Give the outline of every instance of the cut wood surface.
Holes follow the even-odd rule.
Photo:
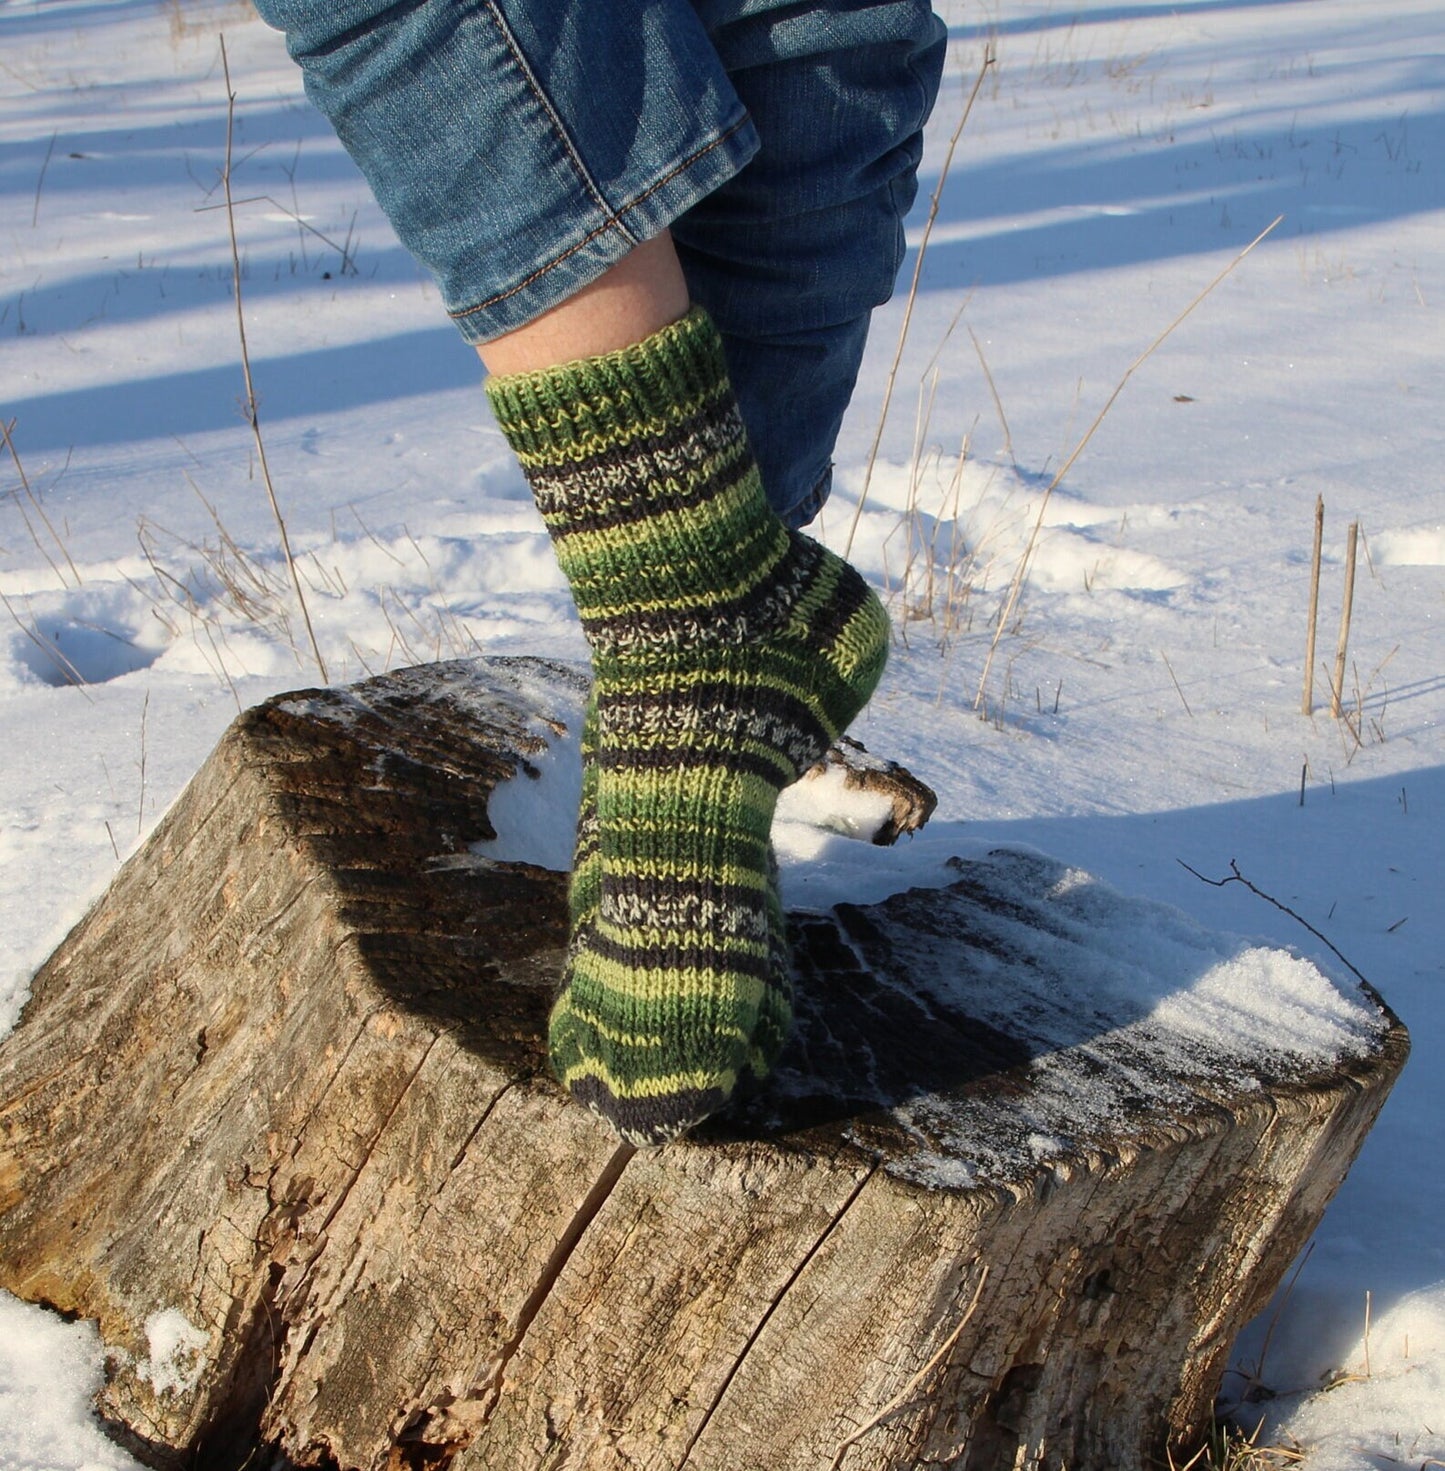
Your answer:
[[[1138,1471],[1199,1445],[1234,1333],[1266,1300],[1343,1177],[1407,1053],[1405,1031],[1372,993],[1344,991],[1297,958],[1221,938],[1032,853],[1004,851],[957,861],[946,885],[791,919],[799,968],[797,1033],[770,1088],[691,1138],[636,1152],[562,1094],[547,1072],[542,1037],[565,946],[565,876],[487,855],[491,790],[527,776],[579,713],[586,683],[573,667],[528,660],[475,660],[278,698],[240,717],[147,844],[37,976],[19,1028],[0,1045],[0,1287],[98,1322],[110,1358],[100,1412],[134,1450],[157,1466],[756,1471],[936,1467]]]

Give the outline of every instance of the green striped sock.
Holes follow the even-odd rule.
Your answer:
[[[551,1020],[552,1061],[565,1085],[636,1143],[662,1143],[722,1107],[742,1075],[766,1073],[787,1033],[786,952],[768,835],[778,792],[821,756],[870,696],[886,658],[887,620],[875,597],[848,564],[781,523],[766,503],[726,375],[720,341],[706,314],[696,312],[623,352],[488,382],[492,404],[533,488],[592,648],[596,702],[595,743],[587,800],[595,793],[596,831],[581,835],[567,978]]]
[[[768,919],[771,962],[757,1024],[751,1039],[749,1058],[743,1074],[761,1082],[788,1038],[792,1020],[792,957],[787,935],[776,860],[770,845],[768,856]],[[596,726],[596,697],[588,701],[581,738],[582,784],[573,867],[569,889],[569,914],[572,933],[589,930],[595,920],[600,906],[602,860],[597,805],[598,772]]]

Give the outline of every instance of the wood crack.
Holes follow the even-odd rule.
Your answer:
[[[360,1162],[355,1166],[333,1205],[322,1220],[318,1231],[324,1233],[335,1219],[365,1168],[379,1140],[395,1116],[424,1067],[439,1039],[434,1035],[428,1043],[416,1065],[397,1094],[390,1107],[382,1116],[365,1147]]]
[[[876,1160],[857,1183],[829,1222],[796,1265],[761,1317],[729,1369],[688,1443],[676,1471],[685,1471],[693,1452],[755,1344],[788,1294],[820,1250],[837,1229],[854,1203],[881,1166]]]
[[[529,1074],[509,1079],[493,1096],[469,1133],[456,1152],[447,1169],[446,1174],[434,1192],[434,1196],[440,1195],[462,1164],[478,1135],[502,1099],[515,1088],[530,1078]]]
[[[500,1401],[506,1368],[519,1350],[532,1323],[543,1306],[585,1232],[612,1192],[637,1148],[629,1144],[620,1143],[591,1187],[554,1247],[536,1283],[519,1310],[512,1335],[503,1347],[487,1390],[487,1400],[480,1419],[483,1426],[490,1421]]]

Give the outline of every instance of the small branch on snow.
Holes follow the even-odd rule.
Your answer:
[[[1230,860],[1231,876],[1217,880],[1207,878],[1182,860],[1176,860],[1185,870],[1204,883],[1217,888],[1221,888],[1233,883],[1240,883],[1252,893],[1292,918],[1328,948],[1350,971],[1362,984],[1371,985],[1368,980],[1327,937],[1295,911],[1263,891],[1241,874],[1236,860]]]

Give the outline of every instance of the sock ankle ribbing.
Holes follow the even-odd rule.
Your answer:
[[[739,1080],[762,1081],[788,1038],[792,1020],[793,964],[782,903],[777,862],[770,843],[768,853],[768,925],[771,962],[746,1064]],[[581,737],[582,779],[573,866],[568,893],[571,933],[588,932],[599,913],[602,877],[602,853],[597,807],[598,767],[597,762],[596,697],[588,701]]]
[[[623,352],[487,383],[499,421],[523,465],[573,593],[594,656],[596,739],[583,802],[595,805],[595,833],[581,830],[567,977],[549,1028],[554,1065],[566,1085],[635,1143],[662,1143],[722,1106],[741,1077],[769,1070],[788,1027],[786,948],[768,841],[776,795],[825,751],[870,695],[886,658],[887,618],[864,582],[840,559],[783,525],[766,504],[726,375],[720,342],[705,313],[697,312]]]

